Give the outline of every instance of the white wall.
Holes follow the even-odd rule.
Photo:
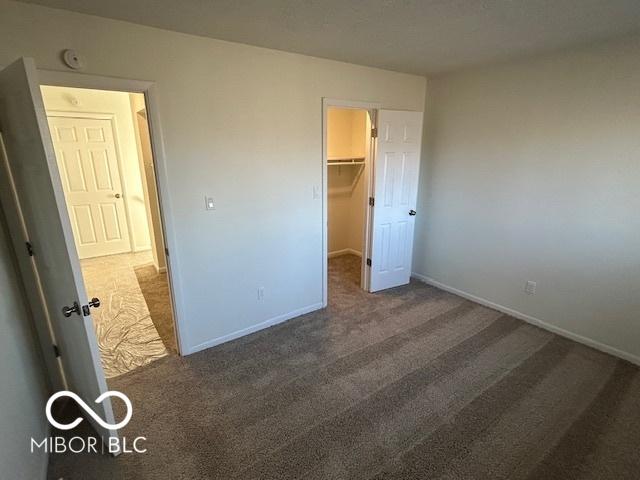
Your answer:
[[[327,154],[329,159],[341,159],[364,156],[364,120],[365,110],[347,108],[329,107],[327,110]]]
[[[166,238],[173,266],[177,267],[183,301],[179,303],[184,323],[181,333],[187,352],[209,345],[220,339],[271,320],[319,306],[322,300],[322,199],[313,199],[313,188],[322,186],[322,97],[379,102],[386,108],[420,110],[424,107],[425,78],[171,32],[37,6],[4,1],[0,5],[0,64],[7,64],[20,55],[32,56],[42,69],[64,70],[59,53],[66,48],[76,48],[86,57],[86,73],[156,81],[167,162],[168,188],[176,239]],[[204,210],[204,195],[214,196],[216,211]],[[257,287],[265,286],[265,300],[257,301]]]
[[[121,173],[125,190],[124,198],[127,206],[134,251],[147,250],[151,248],[150,232],[149,232],[137,145],[134,127],[129,94],[122,92],[116,92],[49,86],[43,86],[42,91],[45,108],[49,111],[88,113],[114,114],[116,130],[115,134],[122,167]],[[78,101],[76,106],[71,100]]]
[[[44,411],[47,391],[42,360],[39,354],[31,319],[26,306],[6,226],[4,215],[0,209],[0,293],[0,403],[0,462],[2,478],[31,480],[46,477],[47,455],[40,450],[30,453],[30,439],[42,440],[48,433],[49,428]]]
[[[553,326],[624,352],[629,358],[640,359],[640,36],[585,49],[549,55],[439,77],[429,80],[424,150],[413,271],[436,281],[539,319]],[[537,281],[537,295],[526,295],[523,290],[526,280]]]

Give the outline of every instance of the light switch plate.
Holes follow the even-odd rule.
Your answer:
[[[213,198],[211,197],[205,196],[205,206],[206,210],[215,210],[215,203]]]

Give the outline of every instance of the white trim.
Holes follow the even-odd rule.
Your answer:
[[[114,113],[104,112],[75,111],[51,110],[47,109],[46,112],[47,117],[55,117],[74,118],[89,119],[110,120],[114,119],[115,115]]]
[[[185,355],[192,354],[236,339],[267,328],[311,312],[324,308],[323,303],[317,303],[277,316],[260,323],[208,341],[201,343],[190,348],[186,351]]]
[[[356,250],[351,248],[347,248],[343,249],[334,251],[328,253],[328,258],[332,258],[349,254],[354,255],[361,257],[362,257],[362,252]]]
[[[63,86],[74,86],[77,88],[83,88],[134,93],[143,93],[153,86],[154,82],[143,80],[138,80],[87,74],[75,72],[46,70],[38,69],[38,72],[41,85]]]
[[[494,309],[556,334],[606,353],[628,361],[636,365],[640,365],[640,357],[608,345],[561,328],[542,320],[496,303],[444,284],[424,275],[413,272],[412,277],[420,281],[440,289],[454,294],[490,308]]]
[[[157,87],[152,83],[144,92],[148,123],[157,184],[157,193],[165,250],[171,253],[166,255],[166,266],[172,294],[171,301],[174,311],[174,332],[179,352],[183,356],[183,350],[186,346],[186,322],[186,318],[184,306],[184,299],[178,266],[179,264],[177,244],[177,235],[173,220],[172,209],[170,201],[167,157],[162,130]]]
[[[322,200],[322,304],[325,308],[328,304],[328,260],[329,256],[328,247],[328,166],[327,141],[327,113],[329,107],[337,107],[358,109],[370,111],[376,111],[382,107],[382,103],[346,100],[322,97],[322,192],[321,196]],[[365,180],[367,183],[367,190],[364,197],[366,214],[365,219],[365,242],[364,246],[365,252],[369,250],[367,233],[369,230],[369,223],[370,219],[368,203],[368,198],[371,193],[371,175],[374,159],[375,152],[371,150],[365,165]],[[366,268],[361,269],[361,288],[368,290],[368,277],[366,274]],[[375,113],[371,119],[373,128],[376,124]]]
[[[368,134],[367,159],[365,167],[364,178],[366,189],[363,200],[363,207],[365,214],[363,223],[362,242],[363,257],[370,259],[373,258],[372,249],[372,234],[373,228],[374,208],[370,206],[369,201],[370,197],[375,197],[375,167],[377,160],[377,152],[378,138]],[[371,292],[371,274],[372,270],[366,262],[362,262],[361,267],[361,288],[367,292]],[[368,127],[378,129],[378,119],[380,108],[373,110],[369,110]]]
[[[178,249],[174,248],[176,244],[176,236],[168,186],[168,173],[164,140],[162,132],[157,88],[154,82],[84,74],[75,72],[64,72],[45,70],[38,70],[40,85],[49,85],[65,87],[85,88],[134,93],[143,93],[145,97],[154,161],[156,172],[157,187],[165,246],[171,254],[167,258],[167,265],[173,311],[176,341],[180,355],[185,355],[186,347],[186,319],[184,305],[184,299],[178,266],[180,262]]]

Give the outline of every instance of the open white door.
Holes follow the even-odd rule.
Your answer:
[[[34,60],[21,58],[0,72],[0,125],[8,159],[9,173],[14,184],[27,232],[34,251],[34,259],[46,304],[61,353],[61,359],[70,390],[77,394],[107,423],[115,425],[110,398],[95,404],[96,399],[108,389],[100,361],[98,348],[91,316],[81,308],[87,304],[87,300],[61,183],[46,118]],[[103,439],[117,436],[117,432],[103,428],[87,416]],[[75,305],[80,308],[68,317],[63,316],[63,307]],[[25,245],[15,245],[16,252],[26,251]],[[35,302],[41,299],[29,299]]]
[[[375,200],[373,210],[371,237],[372,241],[371,252],[370,291],[373,292],[409,283],[411,272],[413,241],[422,132],[422,112],[379,110],[377,118],[378,132],[376,155],[374,166],[374,182],[373,195]]]

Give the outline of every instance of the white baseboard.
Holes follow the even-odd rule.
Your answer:
[[[320,302],[277,316],[260,323],[231,333],[196,345],[188,349],[183,355],[189,355],[236,339],[264,329],[291,319],[314,311],[323,308],[323,304]]]
[[[640,365],[640,357],[575,333],[566,330],[537,318],[477,296],[444,284],[424,275],[412,271],[412,277],[425,283],[485,306],[499,311],[551,332],[583,344],[598,350],[628,361],[636,365]]]
[[[362,257],[362,253],[361,252],[354,249],[348,248],[344,249],[338,250],[337,251],[333,251],[328,253],[328,258],[331,258],[349,254],[355,255],[361,257]]]

